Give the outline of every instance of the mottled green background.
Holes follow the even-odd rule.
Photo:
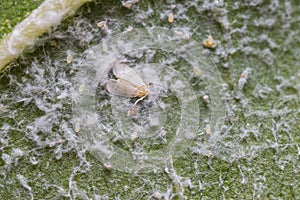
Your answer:
[[[46,33],[38,43],[12,64],[13,67],[1,76],[0,85],[1,98],[0,105],[0,156],[0,199],[152,199],[156,191],[164,195],[164,199],[182,199],[179,194],[182,188],[187,199],[300,199],[300,143],[300,109],[299,105],[300,83],[300,34],[300,8],[299,1],[290,1],[258,0],[256,1],[227,1],[221,6],[213,1],[140,1],[132,10],[122,7],[120,1],[90,2],[83,6],[74,16],[67,19],[50,33]],[[178,180],[165,172],[132,174],[106,169],[81,145],[72,143],[64,132],[61,124],[54,124],[51,130],[40,131],[37,135],[39,142],[30,133],[28,127],[32,122],[45,114],[34,102],[23,100],[19,94],[26,83],[39,86],[44,84],[39,78],[44,77],[46,84],[59,82],[59,75],[72,76],[75,72],[65,63],[66,51],[70,49],[79,54],[89,47],[98,43],[102,39],[95,37],[88,41],[82,41],[81,30],[74,25],[82,18],[91,24],[91,30],[85,29],[86,33],[97,30],[96,24],[101,20],[108,19],[108,25],[113,34],[124,31],[129,25],[139,28],[156,27],[182,28],[187,27],[193,33],[192,39],[200,43],[209,33],[220,42],[217,48],[211,51],[211,56],[224,81],[226,91],[222,93],[226,108],[227,117],[218,142],[211,148],[212,156],[196,151],[201,148],[196,144],[180,159],[173,161]],[[5,1],[0,1],[0,33],[1,37],[10,32],[13,26],[29,14],[41,1]],[[60,120],[67,123],[72,117],[70,111],[72,104],[66,100],[56,113]],[[60,100],[54,99],[55,87],[44,92],[37,92],[37,96],[42,94],[42,98],[49,98],[49,103],[54,104]],[[245,85],[240,89],[239,81],[242,73],[247,67],[252,69]],[[56,71],[52,74],[51,68],[45,69],[45,73],[40,72],[33,62],[42,68],[48,62],[56,66]],[[167,15],[174,4],[178,6],[173,10],[176,20],[171,24],[167,22]],[[5,162],[4,155],[10,155],[11,163]],[[65,34],[62,38],[51,36],[61,32]],[[225,27],[227,18],[230,26]],[[148,16],[144,13],[152,9]],[[23,153],[17,153],[20,148]]]

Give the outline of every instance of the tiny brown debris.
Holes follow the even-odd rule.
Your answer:
[[[216,47],[217,44],[216,41],[215,42],[213,38],[210,34],[207,39],[203,40],[203,45],[208,48],[212,48],[212,49]]]
[[[74,128],[76,133],[78,133],[80,130],[80,123],[78,122],[77,121]]]
[[[73,56],[71,52],[70,51],[67,53],[67,57],[66,60],[67,64],[70,64],[72,62],[73,58]]]
[[[171,11],[171,13],[169,13],[168,19],[169,23],[173,23],[174,19],[174,15]]]
[[[209,96],[208,95],[204,95],[203,98],[203,99],[207,104],[209,101]]]
[[[200,69],[198,67],[194,66],[193,69],[193,73],[194,71],[195,76],[199,77],[201,73]]]
[[[96,25],[100,28],[103,28],[107,26],[107,21],[101,21]]]
[[[129,111],[128,115],[132,118],[136,117],[138,110],[137,106],[132,106],[129,110]]]
[[[108,51],[108,47],[106,43],[103,43],[102,49],[104,53],[107,53]]]
[[[209,124],[207,124],[205,130],[207,135],[210,135],[211,133],[211,129]]]
[[[136,139],[138,136],[137,132],[133,132],[131,135],[131,139],[132,141],[136,140]]]

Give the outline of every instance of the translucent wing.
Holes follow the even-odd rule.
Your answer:
[[[124,64],[119,63],[113,68],[113,72],[114,74],[117,78],[122,79],[138,87],[141,86],[146,85],[140,76],[131,68]]]
[[[116,80],[112,79],[111,79],[107,82],[106,87],[109,92],[110,93],[114,95],[128,97],[135,97],[139,96],[139,94],[140,90],[135,86],[133,85],[129,82],[125,80],[121,79]]]

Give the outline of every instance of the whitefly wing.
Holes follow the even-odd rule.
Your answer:
[[[126,64],[119,63],[114,66],[113,71],[114,74],[117,78],[122,79],[138,87],[141,86],[145,85],[145,84],[141,77],[131,68],[126,65]]]
[[[107,82],[106,87],[109,92],[110,93],[114,95],[128,97],[136,97],[140,94],[138,94],[139,91],[136,86],[135,86],[129,82],[123,79],[113,80],[115,79],[111,79]]]

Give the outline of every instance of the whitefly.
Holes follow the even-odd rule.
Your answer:
[[[136,104],[141,100],[145,98],[149,93],[149,89],[147,85],[139,75],[131,68],[125,64],[121,63],[117,63],[113,68],[113,74],[118,78],[116,79],[111,79],[106,83],[106,87],[109,93],[119,96],[130,97],[130,98],[139,97],[139,99],[134,103]]]

